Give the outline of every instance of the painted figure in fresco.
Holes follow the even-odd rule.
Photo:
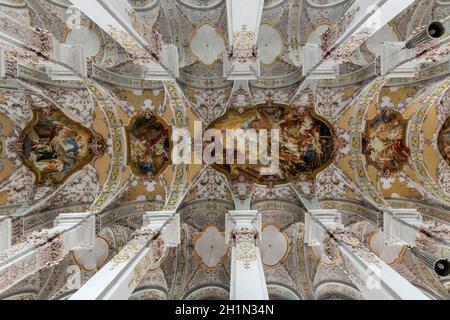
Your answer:
[[[299,170],[308,171],[313,171],[320,166],[321,158],[323,155],[322,145],[325,141],[320,139],[320,127],[309,113],[305,113],[300,115],[287,114],[283,116],[283,119],[280,123],[282,141],[281,145],[280,160],[281,164],[285,164],[284,169],[285,171],[289,171],[293,174]]]
[[[168,131],[155,117],[151,116],[149,119],[142,117],[135,120],[130,130],[130,154],[132,167],[140,175],[151,177],[157,174],[160,169],[165,165],[169,158],[169,140]]]
[[[409,150],[404,144],[404,126],[400,115],[396,113],[383,112],[382,114],[371,121],[369,121],[363,141],[363,151],[369,163],[373,165],[379,170],[387,173],[399,171],[408,158],[409,154]]]
[[[280,129],[280,148],[279,153],[280,169],[275,176],[264,176],[260,174],[262,168],[267,166],[260,164],[247,164],[234,164],[213,165],[233,179],[237,178],[242,174],[255,179],[261,183],[273,182],[284,183],[293,179],[301,173],[310,174],[318,170],[331,160],[334,155],[333,136],[331,129],[322,121],[314,117],[310,111],[299,112],[295,109],[283,106],[276,106],[272,107],[263,106],[253,108],[241,113],[231,109],[223,116],[212,123],[207,129],[217,129],[224,133],[226,129],[253,129],[257,131],[261,129]],[[247,144],[245,149],[247,157],[249,153]],[[266,150],[259,150],[260,153]]]
[[[35,110],[35,115],[36,121],[28,128],[24,134],[24,157],[27,161],[26,164],[31,165],[33,170],[37,171],[38,175],[37,181],[46,180],[50,180],[56,183],[61,182],[66,178],[77,168],[89,161],[88,146],[87,142],[91,137],[87,130],[83,129],[69,120],[60,111],[55,111],[50,114],[45,114]]]

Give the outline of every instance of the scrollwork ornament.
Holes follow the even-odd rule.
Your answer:
[[[255,241],[240,241],[236,243],[236,259],[244,264],[244,269],[249,269],[252,262],[256,261],[257,257],[256,256],[256,246],[254,242]]]
[[[152,264],[156,264],[160,262],[163,257],[164,257],[166,249],[164,241],[161,235],[157,237],[157,238],[153,240],[151,244],[152,254]]]
[[[132,260],[132,258],[136,256],[136,255],[145,245],[145,243],[139,242],[131,242],[114,257],[111,261],[111,269],[113,269],[123,263],[126,263]]]
[[[243,25],[242,27],[241,25],[241,30],[233,33],[233,47],[236,49],[248,49],[252,48],[255,34],[252,31],[248,30],[247,26]]]
[[[157,234],[157,232],[153,231],[152,230],[143,228],[143,229],[136,230],[129,240],[132,242],[144,242],[144,243],[154,238]]]
[[[242,64],[250,62],[255,63],[258,57],[258,51],[255,46],[254,48],[246,49],[239,49],[231,48],[227,49],[227,53],[228,59],[231,63],[240,63]]]
[[[37,255],[37,258],[39,262],[43,267],[48,268],[56,265],[62,261],[64,257],[64,242],[61,236],[57,234],[57,236],[40,248]]]

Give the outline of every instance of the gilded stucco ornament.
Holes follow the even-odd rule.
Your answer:
[[[108,177],[100,193],[92,204],[88,210],[91,212],[99,212],[115,199],[120,184],[118,183],[121,178],[125,164],[124,150],[125,146],[125,138],[122,132],[122,124],[117,113],[119,103],[108,95],[103,87],[91,81],[87,81],[85,84],[87,89],[92,93],[92,95],[105,116],[110,129],[111,143],[107,146],[112,148],[112,161]]]
[[[181,128],[189,127],[196,114],[189,109],[183,94],[189,97],[188,88],[195,88],[194,108],[208,126],[226,113],[227,103],[236,111],[236,119],[244,119],[248,110],[261,102],[264,111],[271,110],[276,114],[278,103],[302,113],[313,105],[318,115],[330,120],[339,135],[345,136],[343,144],[333,144],[340,158],[330,160],[331,165],[320,175],[315,176],[314,171],[298,172],[278,186],[276,177],[271,177],[259,185],[240,172],[231,183],[221,174],[210,167],[195,188],[195,203],[189,208],[182,236],[186,230],[202,230],[206,223],[216,226],[219,215],[231,208],[229,187],[237,200],[246,201],[253,195],[251,204],[275,211],[269,222],[284,224],[283,230],[289,229],[287,222],[302,225],[298,197],[300,193],[307,204],[319,199],[321,208],[335,208],[358,215],[357,219],[368,219],[373,222],[382,217],[375,207],[420,207],[425,215],[449,220],[444,207],[431,207],[433,198],[424,196],[424,190],[441,195],[434,185],[391,174],[396,184],[404,184],[405,189],[412,190],[413,183],[418,184],[423,195],[408,194],[412,199],[399,199],[393,192],[388,200],[390,188],[385,193],[373,185],[372,171],[367,169],[368,159],[361,152],[364,148],[366,114],[373,114],[374,102],[386,79],[378,78],[358,96],[359,91],[376,73],[377,64],[355,66],[348,62],[342,69],[349,73],[339,74],[337,80],[320,80],[316,92],[303,92],[294,103],[290,103],[302,79],[301,64],[292,65],[294,58],[290,51],[309,41],[306,36],[321,23],[335,25],[322,36],[323,52],[329,58],[338,60],[350,58],[353,52],[372,31],[368,28],[347,38],[347,42],[335,47],[337,39],[349,29],[359,9],[346,12],[352,1],[267,1],[262,21],[271,21],[278,26],[289,43],[272,67],[262,66],[262,76],[249,82],[248,90],[231,90],[231,82],[222,77],[222,62],[218,58],[211,66],[199,68],[188,55],[187,34],[201,23],[213,23],[220,31],[227,28],[225,1],[178,0],[174,1],[134,0],[138,10],[129,12],[132,26],[150,45],[145,49],[124,31],[116,30],[101,34],[104,46],[88,65],[87,95],[80,91],[80,100],[70,95],[55,100],[71,116],[88,129],[100,127],[104,140],[94,132],[86,144],[96,162],[87,165],[56,191],[47,187],[53,198],[40,195],[43,206],[26,216],[13,218],[14,244],[23,241],[20,245],[0,253],[0,263],[30,246],[39,246],[37,253],[0,275],[0,291],[10,284],[20,282],[20,274],[41,276],[35,270],[61,263],[63,240],[57,235],[36,232],[23,239],[23,232],[37,227],[36,223],[48,223],[58,207],[68,205],[63,210],[73,210],[72,203],[83,203],[78,208],[99,214],[98,224],[125,223],[139,229],[141,222],[137,216],[141,212],[177,208],[186,201],[185,195],[194,177],[190,166],[181,165],[154,171],[159,177],[163,196],[154,201],[151,194],[136,200],[135,190],[142,186],[141,179],[133,175],[126,165],[127,155],[125,126],[138,113],[121,107],[115,96],[115,86],[135,90],[135,96],[144,95],[147,89],[164,90],[167,101],[157,114],[169,124]],[[169,258],[161,263],[166,252],[162,237],[148,230],[137,230],[127,248],[111,261],[116,265],[131,261],[142,249],[148,252],[136,266],[129,287],[142,285],[145,277],[157,268],[167,280],[164,297],[214,297],[214,284],[223,285],[220,297],[228,298],[229,266],[221,265],[213,272],[191,260],[192,238],[187,234],[180,249],[171,250]],[[28,49],[6,47],[6,79],[0,80],[0,84],[8,88],[1,91],[1,95],[17,82],[45,87],[65,86],[67,92],[84,83],[65,81],[51,81],[45,77],[44,65],[53,53],[53,36],[47,31],[19,24],[0,13],[0,29],[11,37],[23,40]],[[338,246],[343,246],[365,261],[378,261],[366,248],[363,239],[345,230],[335,230],[326,236],[322,264],[345,270],[356,284],[364,284],[353,261],[340,253]],[[305,250],[303,230],[287,233],[296,247],[281,265],[269,271],[265,270],[267,279],[289,286],[311,290],[309,274],[315,272],[305,260],[312,259]],[[161,60],[162,37],[178,47],[184,76],[179,79],[185,86],[181,91],[176,81],[166,83],[144,80],[133,64],[154,64]],[[25,167],[13,167],[11,176],[0,182],[0,200],[6,204],[5,213],[14,213],[18,206],[26,207],[35,201],[33,187],[35,176]],[[226,53],[231,61],[239,64],[258,61],[258,52],[254,45],[256,35],[244,28],[236,32]],[[237,258],[247,268],[253,267],[258,255],[258,232],[252,229],[237,229],[232,232]],[[449,231],[441,225],[425,224],[417,235],[417,245],[436,253],[445,253],[438,239],[448,241]],[[429,86],[424,80],[437,79],[448,71],[448,64],[433,64],[421,69],[416,78],[391,79],[394,88],[405,86]],[[13,100],[8,93],[7,102],[0,109],[20,131],[32,119],[25,102]],[[443,4],[426,6],[426,1],[418,1],[412,25],[420,24],[425,15],[444,15]],[[414,53],[431,62],[443,61],[448,49],[437,50],[430,44]],[[313,158],[313,152],[299,156],[289,143],[282,152],[306,163]],[[410,35],[404,29],[408,19],[407,15],[393,22],[404,40]],[[413,151],[420,150],[422,131],[411,132]],[[23,144],[20,140],[11,149],[6,139],[1,141],[4,151],[17,154]],[[448,156],[439,163],[438,178],[446,174]],[[405,120],[413,112],[406,103],[401,111]],[[60,278],[54,275],[44,291],[51,289]],[[88,101],[93,96],[90,108],[78,107],[79,101]],[[410,283],[415,277],[409,277],[404,269],[394,266]],[[309,147],[319,155],[324,143]],[[197,295],[196,285],[202,285],[206,293]],[[146,112],[139,115],[148,120],[153,114]],[[125,245],[127,233],[116,242]],[[352,99],[356,99],[352,110],[347,106]],[[38,22],[37,15],[32,17],[30,25]],[[428,115],[417,113],[418,121]],[[303,135],[299,142],[310,139],[308,135]],[[426,273],[420,263],[417,272]],[[416,174],[427,174],[425,167]],[[43,113],[54,112],[43,107]],[[442,156],[447,153],[445,141]],[[191,8],[201,1],[203,6]],[[299,127],[291,131],[309,130]],[[352,91],[346,100],[343,94]],[[106,149],[109,154],[100,160]],[[57,14],[65,13],[61,6]],[[1,159],[8,170],[7,160]],[[293,119],[294,124],[304,120]],[[335,19],[343,13],[342,20]]]
[[[259,233],[256,229],[246,228],[236,228],[231,231],[231,238],[236,248],[236,259],[244,264],[244,268],[249,269],[252,262],[256,261],[256,245],[258,241],[259,237]]]
[[[239,240],[236,244],[236,257],[237,261],[241,261],[244,265],[244,269],[249,269],[251,264],[251,263],[255,262],[257,258],[256,255],[256,246],[254,242],[240,241]]]
[[[3,270],[0,276],[0,291],[4,291],[13,285],[34,274],[43,268],[48,268],[56,265],[62,261],[64,257],[64,244],[61,235],[57,234],[50,234],[47,229],[40,232],[33,232],[24,239],[21,243],[10,248],[4,251],[0,254],[0,262],[4,262],[20,253],[27,248],[34,247],[35,249],[17,264],[12,263]]]
[[[131,20],[131,23],[134,29],[139,32],[140,35],[144,37],[148,44],[148,49],[150,50],[151,54],[150,53],[151,58],[149,57],[151,61],[156,62],[160,61],[161,56],[162,44],[162,36],[157,32],[155,30],[152,26],[139,16],[135,10],[129,11],[129,16]]]
[[[150,249],[141,262],[138,263],[135,268],[133,277],[128,286],[134,286],[138,285],[150,269],[158,263],[159,263],[164,256],[165,252],[165,247],[163,239],[159,231],[158,232],[146,229],[140,229],[133,234],[131,238],[131,242],[150,242]]]
[[[351,24],[356,16],[360,10],[360,7],[356,7],[351,10],[346,12],[339,20],[339,21],[322,34],[322,51],[324,55],[328,54],[332,49],[335,43]]]
[[[142,250],[145,246],[145,242],[131,242],[125,246],[110,262],[111,262],[111,269],[113,269],[118,266],[124,263],[126,263],[130,261],[135,257],[138,252]]]
[[[236,49],[249,49],[253,47],[254,40],[254,36],[255,36],[254,32],[248,30],[247,26],[243,25],[240,30],[233,33],[233,47]]]

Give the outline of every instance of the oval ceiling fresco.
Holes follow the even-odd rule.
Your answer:
[[[105,144],[103,140],[99,135],[84,127],[80,123],[76,122],[54,107],[50,106],[40,109],[34,108],[32,120],[23,131],[21,135],[21,148],[20,155],[24,163],[34,174],[36,178],[34,182],[38,185],[44,184],[47,185],[57,185],[62,183],[75,172],[81,169],[92,160],[102,155],[105,150]]]
[[[133,173],[144,178],[152,179],[164,171],[170,160],[170,151],[171,147],[170,138],[170,130],[167,124],[161,119],[154,115],[149,114],[135,117],[131,120],[130,124],[127,128],[128,150],[128,162]]]
[[[238,144],[234,156],[234,164],[225,160],[223,165],[215,163],[211,165],[232,180],[237,180],[243,177],[264,185],[273,184],[284,184],[294,180],[301,174],[313,176],[325,169],[332,161],[335,154],[334,131],[331,125],[324,119],[314,113],[313,109],[299,109],[283,105],[270,105],[262,104],[246,110],[231,108],[221,117],[210,124],[207,129],[215,129],[225,137],[228,129],[255,130],[257,140],[261,141],[260,134],[267,131],[267,147],[263,150],[259,144],[253,144],[258,146],[258,162],[251,164],[249,153],[255,149],[250,142],[251,138],[247,141],[244,148],[239,149]],[[279,134],[278,152],[279,166],[268,174],[267,170],[273,162],[268,164],[260,160],[265,152],[271,158],[273,135],[272,129],[278,130]],[[237,164],[240,154],[245,153],[245,164]],[[223,158],[227,157],[225,147]]]
[[[365,133],[363,137],[362,151],[365,155],[367,163],[373,166],[378,170],[386,174],[395,173],[401,171],[404,165],[408,160],[409,154],[409,150],[406,146],[406,136],[407,122],[403,120],[402,116],[399,112],[385,110],[367,122]]]

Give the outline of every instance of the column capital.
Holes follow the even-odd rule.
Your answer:
[[[160,60],[155,60],[153,56],[146,51],[136,51],[129,54],[136,63],[142,65],[142,76],[144,80],[150,80],[171,81],[175,77],[179,77],[179,59],[178,48],[173,45],[163,45]]]
[[[254,228],[250,229],[251,228],[236,228],[231,231],[231,236],[232,240],[237,241],[241,241],[254,242],[252,241],[258,242],[258,240],[260,235],[259,231]]]
[[[150,212],[146,212],[143,216],[143,228],[146,228],[151,230],[158,231],[162,229],[171,219],[175,214],[175,211],[148,211]]]
[[[312,80],[329,79],[336,79],[338,72],[338,63],[332,60],[322,61],[323,58],[321,49],[318,44],[307,43],[302,47],[303,67],[303,75],[309,77],[307,78]]]
[[[85,53],[85,47],[82,45],[69,44],[61,43],[55,39],[52,39],[52,44],[50,48],[49,58],[55,61],[56,63],[51,62],[46,65],[46,71],[48,76],[53,80],[72,80],[76,81],[82,79],[79,77],[87,77],[88,73],[88,59]]]
[[[175,247],[179,245],[181,241],[180,236],[180,215],[173,211],[153,211],[151,212],[146,212],[143,217],[143,229],[147,229],[155,231],[161,231],[162,236],[167,247]]]
[[[151,242],[149,246],[151,249],[151,264],[153,265],[159,262],[164,256],[166,251],[166,247],[164,239],[162,233],[158,231],[145,228],[143,228],[135,231],[130,239],[130,243],[145,243],[149,241]]]
[[[325,238],[327,231],[336,229],[342,227],[342,220],[341,213],[336,209],[316,209],[314,210],[309,210],[305,215],[305,243],[311,246],[323,246]]]
[[[256,210],[240,210],[236,211],[229,211],[225,218],[225,237],[226,243],[234,245],[236,241],[254,241],[257,245],[260,241],[261,228],[262,222],[262,215]]]
[[[33,232],[25,237],[24,241],[5,250],[0,253],[0,274],[6,275],[0,281],[0,292],[6,290],[27,277],[37,272],[43,268],[54,266],[63,260],[70,250],[76,250],[82,248],[92,248],[95,243],[95,216],[88,213],[61,213],[55,220],[53,229],[44,229],[38,232]]]
[[[66,255],[70,250],[87,249],[92,248],[95,244],[96,235],[95,232],[95,217],[92,213],[83,212],[79,213],[60,213],[55,220],[53,230],[61,232],[64,240],[64,248]]]
[[[391,245],[405,244],[412,247],[416,247],[416,239],[417,229],[420,228],[423,222],[421,213],[416,210],[418,209],[408,208],[388,208],[383,211],[383,229],[385,236],[385,242]]]

